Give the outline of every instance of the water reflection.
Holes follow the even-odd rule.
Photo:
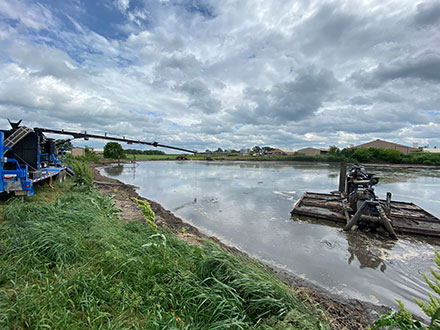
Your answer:
[[[105,167],[103,168],[105,175],[112,177],[116,177],[121,175],[123,171],[124,167],[123,165],[119,165],[121,166],[117,166]]]
[[[337,189],[339,168],[325,164],[302,164],[282,162],[143,162],[136,168],[105,169],[103,173],[139,187],[139,194],[157,201],[207,234],[216,236],[228,244],[234,245],[250,254],[301,276],[334,292],[369,301],[395,306],[395,299],[402,299],[412,313],[421,313],[411,298],[425,299],[428,288],[420,272],[427,272],[432,265],[433,249],[440,247],[436,241],[429,243],[417,239],[411,240],[404,237],[397,242],[381,238],[371,233],[343,232],[339,226],[324,224],[312,221],[290,221],[290,213],[296,200],[306,191],[327,192]],[[403,171],[373,168],[372,171],[390,178],[377,185],[376,192],[382,199],[387,191],[393,191],[393,199],[415,202],[435,215],[440,217],[440,202],[433,197],[440,193],[440,175],[431,172],[427,176],[423,170],[419,176],[415,170]]]
[[[348,263],[351,264],[355,258],[358,260],[360,269],[367,267],[374,269],[378,269],[382,272],[385,272],[387,266],[384,260],[384,256],[388,254],[388,251],[392,250],[395,244],[394,240],[378,237],[375,235],[358,232],[349,232],[346,237],[348,244],[348,251],[350,255],[348,259]]]
[[[343,225],[332,221],[318,219],[293,215],[291,220],[306,222],[312,224],[321,224],[330,227],[332,227],[344,234],[347,244],[346,249],[349,255],[347,259],[348,264],[352,264],[356,259],[359,264],[359,269],[366,268],[378,269],[384,273],[387,267],[385,260],[389,258],[389,252],[395,245],[396,241],[388,239],[387,238],[375,233],[355,231],[351,232],[343,232]],[[324,240],[323,244],[325,248],[331,248],[332,243]]]
[[[127,172],[132,174],[132,179],[135,179],[136,169],[138,165],[139,167],[139,163],[134,163],[132,164],[117,165],[107,166],[102,168],[105,174],[106,175],[112,177],[116,177],[120,176],[123,172],[124,170]]]

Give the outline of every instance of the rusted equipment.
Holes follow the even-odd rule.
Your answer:
[[[439,219],[420,207],[412,203],[407,202],[391,201],[390,206],[390,215],[388,216],[392,223],[394,231],[398,234],[410,234],[437,237],[440,237],[440,219]],[[341,196],[333,194],[306,192],[301,197],[295,205],[291,213],[293,215],[302,216],[330,221],[343,224],[345,226],[347,223],[344,213],[341,201]],[[361,227],[370,228],[378,227],[381,218],[366,215],[362,215],[357,224]],[[386,200],[379,199],[378,201],[382,207],[385,207]]]
[[[386,200],[378,199],[374,193],[372,186],[378,182],[378,178],[370,173],[360,173],[361,167],[356,164],[345,178],[345,190],[329,194],[306,192],[299,199],[291,212],[292,215],[304,216],[337,222],[344,224],[344,230],[351,230],[356,227],[363,229],[376,230],[381,229],[388,233],[390,237],[396,239],[398,234],[411,234],[440,237],[440,219],[439,219],[413,203],[391,201],[391,193],[387,193]],[[341,165],[341,173],[345,172]],[[353,175],[354,171],[359,173]]]

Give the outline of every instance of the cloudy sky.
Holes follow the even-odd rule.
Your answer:
[[[201,150],[208,148],[239,148],[263,145],[293,149],[307,146],[326,147],[333,144],[342,147],[379,138],[409,145],[416,141],[421,145],[440,146],[440,1],[394,0],[345,1],[223,0],[82,0],[62,1],[0,0],[0,128],[8,128],[6,117],[14,120],[23,119],[26,126],[71,129],[125,136]]]

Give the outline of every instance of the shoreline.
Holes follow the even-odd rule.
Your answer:
[[[162,159],[135,159],[136,162],[146,162],[150,161],[154,162],[159,161],[186,161],[209,162],[221,162],[225,161],[244,162],[284,162],[298,164],[298,165],[305,164],[318,164],[333,165],[337,166],[343,162],[317,161],[306,161],[283,159],[252,159],[254,158],[244,159],[236,158],[230,157],[232,158],[221,158],[209,160],[203,159],[192,159],[182,160],[166,158]],[[398,164],[388,163],[371,163],[357,162],[365,167],[377,167],[396,168],[419,169],[431,169],[440,170],[440,165],[409,164],[403,163]],[[121,164],[132,163],[133,160],[127,157],[128,158],[120,160]],[[116,162],[113,160],[107,163],[106,160],[102,160],[98,161],[107,164]],[[347,165],[356,163],[351,163],[347,162]]]
[[[333,320],[332,325],[336,329],[357,329],[366,328],[377,320],[379,314],[389,312],[391,308],[374,304],[356,299],[344,297],[329,291],[295,275],[283,269],[265,263],[260,260],[251,257],[247,254],[234,247],[229,246],[220,241],[217,237],[205,235],[195,227],[185,222],[158,203],[142,196],[137,193],[135,186],[129,185],[115,179],[101,175],[98,170],[99,167],[107,166],[115,162],[104,161],[91,164],[94,174],[94,179],[98,189],[102,193],[106,195],[114,195],[114,201],[118,207],[122,210],[122,217],[127,221],[139,219],[144,219],[138,205],[131,198],[136,198],[148,201],[156,215],[158,225],[169,229],[180,239],[185,241],[190,244],[199,245],[206,239],[213,241],[227,251],[235,254],[239,254],[251,259],[257,260],[269,268],[303,298],[306,303],[312,305],[318,304]]]

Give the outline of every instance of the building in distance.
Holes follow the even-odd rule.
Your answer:
[[[373,141],[372,141],[352,147],[355,148],[378,148],[391,150],[395,150],[405,155],[407,155],[412,152],[417,152],[421,150],[419,148],[411,147],[395,143],[378,139]]]
[[[308,148],[303,148],[296,151],[297,154],[301,154],[309,156],[316,156],[323,155],[328,153],[328,149],[323,148],[319,148],[307,147]]]
[[[76,156],[85,156],[85,148],[79,147],[72,147],[71,150],[71,155],[75,157]]]
[[[423,152],[434,153],[440,153],[440,148],[435,148],[437,147],[431,148],[425,148],[425,146],[422,150]]]
[[[269,155],[293,155],[295,152],[291,150],[287,149],[276,149],[266,153]]]

